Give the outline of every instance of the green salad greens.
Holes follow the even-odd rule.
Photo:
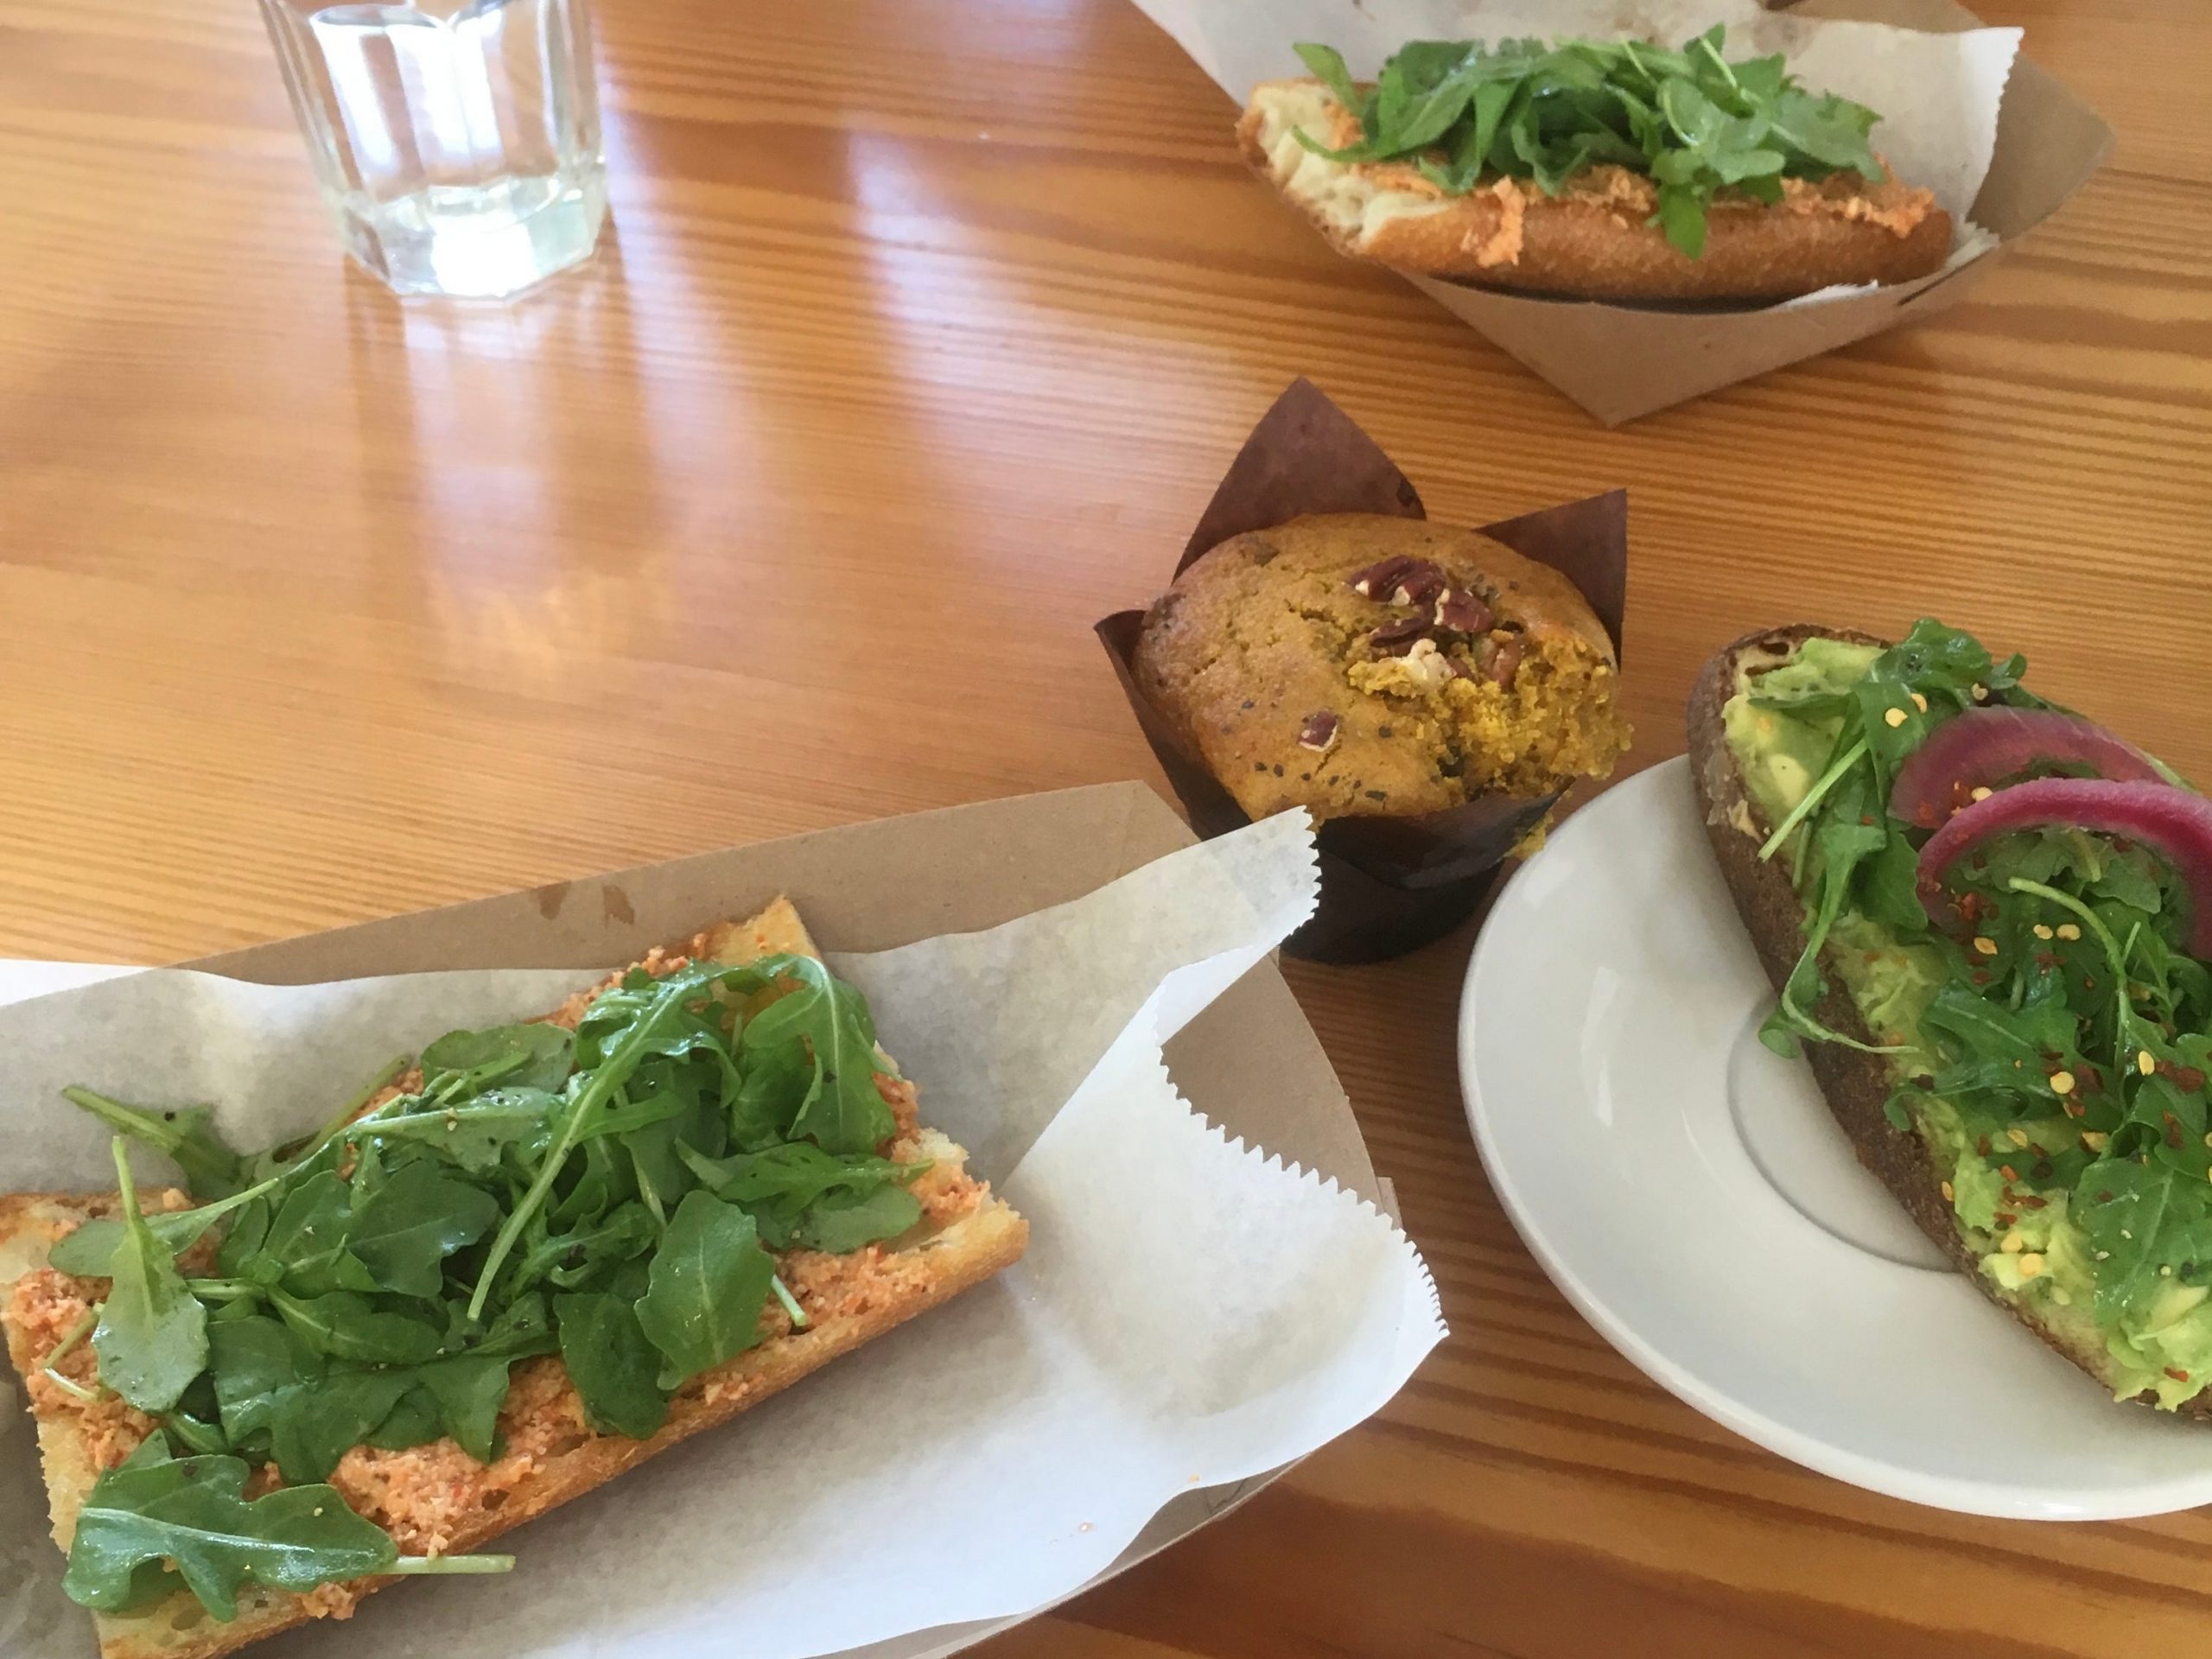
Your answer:
[[[1730,746],[1752,797],[1776,828],[1762,855],[1788,861],[1805,906],[1807,947],[1762,1034],[1778,1052],[1796,1053],[1802,1040],[1868,1046],[1825,1025],[1815,1011],[1833,984],[1849,993],[1897,1084],[1886,1109],[1893,1124],[1916,1130],[1936,1160],[1963,1233],[1998,1287],[2059,1325],[2093,1330],[2110,1356],[2120,1393],[2153,1392],[2171,1408],[2212,1382],[2212,967],[2189,952],[2191,896],[2174,869],[2139,845],[2074,827],[2016,831],[1991,839],[1954,867],[1934,894],[1916,883],[1918,851],[1931,832],[1891,814],[1891,788],[1901,766],[1942,723],[1976,706],[2046,707],[2022,686],[2023,659],[1997,660],[1970,636],[1925,619],[1888,650],[1814,639],[1789,664],[1751,676],[1726,712]]]
[[[1531,180],[1547,194],[1558,195],[1576,173],[1609,162],[1653,178],[1658,193],[1655,223],[1683,254],[1697,258],[1705,248],[1707,210],[1717,192],[1731,188],[1762,203],[1779,203],[1785,177],[1817,181],[1847,168],[1872,183],[1885,175],[1867,142],[1878,114],[1839,96],[1814,94],[1799,85],[1779,54],[1729,61],[1723,54],[1726,29],[1718,24],[1678,50],[1630,41],[1413,41],[1399,49],[1370,87],[1353,81],[1339,53],[1325,45],[1299,43],[1299,55],[1360,124],[1360,141],[1333,150],[1299,130],[1305,147],[1338,162],[1407,161],[1441,189],[1459,195],[1500,177]]]
[[[908,1231],[922,1216],[908,1183],[926,1166],[880,1156],[896,1124],[874,1082],[882,1060],[866,1002],[811,957],[785,955],[740,967],[696,963],[659,979],[636,970],[594,1000],[575,1032],[535,1023],[447,1034],[422,1053],[420,1086],[360,1112],[399,1064],[306,1141],[254,1156],[226,1147],[204,1109],[149,1111],[78,1089],[69,1097],[112,1127],[123,1217],[85,1224],[54,1246],[54,1268],[109,1281],[94,1314],[47,1360],[48,1380],[89,1400],[109,1391],[160,1425],[135,1456],[97,1481],[79,1522],[64,1586],[81,1604],[116,1612],[187,1586],[217,1619],[232,1618],[242,1580],[294,1591],[373,1573],[499,1571],[510,1557],[401,1559],[385,1532],[351,1512],[325,1481],[355,1446],[398,1450],[448,1436],[480,1462],[499,1455],[499,1419],[516,1359],[557,1352],[596,1428],[641,1439],[660,1428],[676,1389],[760,1341],[772,1301],[793,1329],[808,1322],[771,1253],[798,1246],[842,1254]],[[129,1136],[168,1154],[186,1174],[197,1208],[147,1215],[124,1154]],[[99,1359],[97,1389],[54,1369],[63,1353],[88,1339]],[[249,1501],[248,1473],[273,1463],[285,1485]]]

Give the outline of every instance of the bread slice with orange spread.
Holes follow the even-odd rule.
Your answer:
[[[658,1431],[643,1440],[593,1429],[557,1353],[514,1363],[494,1461],[482,1464],[448,1437],[397,1452],[356,1445],[328,1478],[348,1506],[391,1535],[404,1555],[467,1554],[696,1433],[724,1421],[859,1345],[996,1274],[1023,1254],[1027,1223],[966,1168],[964,1150],[918,1121],[914,1085],[892,1074],[887,1060],[874,1081],[897,1127],[882,1155],[928,1168],[908,1183],[923,1217],[907,1234],[841,1255],[795,1247],[774,1253],[778,1270],[810,1320],[801,1330],[772,1299],[762,1315],[758,1344],[681,1385]],[[56,1543],[68,1550],[79,1510],[97,1478],[127,1458],[154,1431],[153,1421],[100,1389],[91,1345],[74,1345],[54,1368],[73,1391],[47,1374],[48,1357],[104,1294],[105,1281],[69,1275],[46,1265],[49,1248],[88,1219],[118,1213],[118,1195],[26,1193],[0,1196],[0,1325],[35,1421]],[[188,1590],[129,1614],[95,1614],[103,1659],[213,1659],[309,1618],[348,1617],[361,1598],[395,1580],[389,1577],[330,1583],[301,1594],[245,1583],[234,1621],[217,1622]],[[701,960],[734,967],[781,953],[819,956],[792,906],[780,899],[747,922],[719,924],[676,948],[652,951],[639,966],[658,979]],[[599,993],[621,982],[619,974],[544,1018],[574,1029]],[[147,1212],[187,1207],[185,1193],[141,1194]],[[404,1076],[362,1106],[368,1112],[416,1081]],[[282,1484],[273,1463],[257,1472],[250,1491]]]
[[[1783,179],[1776,205],[1728,193],[1712,201],[1702,253],[1689,257],[1651,223],[1659,199],[1652,180],[1614,163],[1588,167],[1548,194],[1532,181],[1503,176],[1452,195],[1406,161],[1332,161],[1299,140],[1339,150],[1359,141],[1360,122],[1316,79],[1267,81],[1255,88],[1236,130],[1243,156],[1341,252],[1408,271],[1505,289],[1612,301],[1772,301],[1834,285],[1899,283],[1937,271],[1952,250],[1952,222],[1929,192],[1889,176],[1873,184],[1847,170],[1821,180]]]

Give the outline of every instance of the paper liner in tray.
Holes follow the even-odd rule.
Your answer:
[[[1321,894],[1316,914],[1284,943],[1290,954],[1322,962],[1383,960],[1427,943],[1465,919],[1497,882],[1507,855],[1558,801],[1555,794],[1541,798],[1482,797],[1444,810],[1421,815],[1337,817],[1319,826]],[[1177,576],[1201,555],[1231,537],[1311,514],[1357,512],[1426,518],[1417,489],[1374,440],[1310,380],[1297,379],[1259,422],[1228,470],[1171,574]],[[1586,596],[1619,652],[1626,582],[1626,495],[1619,490],[1480,527],[1480,532],[1567,575]],[[1141,726],[1198,835],[1214,837],[1251,822],[1166,714],[1139,686],[1131,664],[1145,611],[1128,609],[1095,625]]]

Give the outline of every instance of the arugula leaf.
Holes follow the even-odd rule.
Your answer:
[[[561,1027],[541,1021],[477,1030],[450,1032],[425,1048],[420,1060],[426,1095],[440,1100],[455,1093],[478,1093],[496,1083],[510,1087],[550,1091],[559,1089],[572,1067],[574,1046],[573,1034]]]
[[[2120,1160],[2098,1163],[2083,1173],[2069,1212],[2078,1219],[2096,1256],[2094,1311],[2100,1322],[2109,1325],[2124,1316],[2146,1314],[2177,1264],[2212,1264],[2212,1185],[2165,1166]]]
[[[272,1427],[273,1453],[288,1482],[325,1478],[354,1446],[365,1443],[378,1424],[385,1421],[411,1385],[404,1370],[361,1370],[330,1372],[279,1413]]]
[[[607,1266],[634,1258],[658,1241],[661,1229],[643,1203],[632,1199],[569,1231],[550,1235],[533,1244],[517,1268],[513,1283],[524,1287],[549,1277],[555,1285],[571,1288],[600,1274]]]
[[[834,978],[821,963],[805,956],[790,955],[765,959],[751,971],[766,984],[796,981],[796,985],[753,1016],[741,1034],[740,1060],[752,1064],[780,1049],[787,1057],[794,1043],[802,1046],[811,1064],[812,1083],[791,1119],[789,1139],[812,1141],[830,1153],[873,1153],[896,1131],[891,1110],[876,1087],[876,1033],[865,1001],[855,988]]]
[[[2017,1009],[1984,995],[1971,986],[1955,980],[1942,988],[1920,1017],[1922,1027],[1935,1035],[1948,1038],[1958,1049],[1986,1057],[2040,1082],[2045,1072],[2044,1054],[2062,1057],[2072,1051],[2075,1020],[2063,998],[2042,997]]]
[[[1872,802],[1870,771],[1862,749],[1854,747],[1807,800],[1821,799],[1823,809],[1809,827],[1820,885],[1806,925],[1806,944],[1770,1018],[1761,1027],[1760,1039],[1775,1051],[1794,1057],[1801,1036],[1875,1053],[1894,1052],[1892,1048],[1864,1044],[1824,1025],[1810,1011],[1826,991],[1820,970],[1821,954],[1850,899],[1854,876],[1860,866],[1881,853],[1890,836]],[[1777,847],[1781,832],[1763,851]]]
[[[111,1287],[92,1337],[102,1380],[131,1407],[151,1414],[174,1407],[188,1385],[206,1368],[208,1354],[207,1310],[188,1290],[168,1246],[153,1233],[140,1210],[124,1136],[116,1135],[111,1146],[119,1183],[125,1233],[110,1261]]]
[[[677,1109],[656,1122],[622,1135],[622,1143],[631,1160],[640,1195],[657,1219],[664,1222],[665,1215],[696,1180],[677,1151],[686,1147],[711,1156],[720,1154],[727,1145],[727,1117],[719,1097],[689,1090],[680,1079],[665,1084],[661,1099],[674,1103]]]
[[[404,1375],[394,1373],[393,1376],[404,1391],[382,1421],[366,1433],[361,1443],[381,1450],[403,1451],[433,1441],[443,1433],[437,1399],[427,1388],[410,1384]]]
[[[285,1324],[316,1352],[337,1359],[370,1363],[414,1364],[427,1359],[437,1351],[442,1341],[438,1329],[419,1318],[377,1307],[366,1297],[349,1290],[338,1290],[311,1297],[296,1297],[278,1287],[270,1292],[270,1300]]]
[[[1885,834],[1883,846],[1860,863],[1855,896],[1862,913],[1889,928],[1902,939],[1913,939],[1927,932],[1929,920],[1918,892],[1916,851],[1906,836],[1892,829]]]
[[[297,1332],[264,1315],[216,1322],[210,1329],[214,1388],[223,1432],[233,1447],[244,1449],[264,1443],[286,1480],[295,1484],[323,1480],[353,1446],[365,1442],[391,1414],[417,1380],[405,1370],[334,1370]]]
[[[365,1292],[377,1288],[374,1279],[351,1255],[347,1245],[352,1214],[348,1185],[332,1171],[319,1171],[297,1181],[283,1195],[257,1249],[235,1264],[235,1275],[268,1287],[283,1285],[296,1294],[311,1296],[341,1287]]]
[[[1356,112],[1364,110],[1366,98],[1357,91],[1341,54],[1329,46],[1301,42],[1294,48],[1310,71],[1327,86],[1342,106]]]
[[[224,1433],[232,1445],[241,1446],[271,1432],[279,1413],[287,1408],[294,1394],[320,1380],[324,1368],[314,1353],[278,1320],[267,1315],[253,1314],[210,1323],[211,1374]]]
[[[608,1291],[563,1294],[551,1299],[565,1367],[594,1428],[646,1440],[663,1426],[670,1402],[664,1387],[656,1380],[663,1362],[662,1353],[646,1337],[632,1300]]]
[[[218,1270],[232,1280],[245,1278],[245,1267],[262,1254],[272,1217],[276,1194],[273,1192],[252,1198],[238,1213],[217,1251],[215,1259]]]
[[[555,1351],[557,1344],[549,1306],[543,1293],[532,1290],[518,1294],[487,1325],[480,1326],[470,1321],[460,1302],[449,1303],[448,1346],[464,1345],[472,1356],[516,1358]]]
[[[575,1171],[574,1183],[566,1194],[550,1203],[546,1213],[552,1224],[566,1230],[586,1224],[607,1214],[612,1209],[637,1196],[634,1170],[628,1157],[620,1154],[617,1141],[591,1138],[580,1143],[581,1171]]]
[[[658,1379],[662,1389],[671,1389],[751,1346],[760,1338],[760,1320],[774,1274],[774,1262],[760,1246],[754,1219],[743,1211],[696,1189],[683,1197],[651,1263],[649,1290],[636,1304],[637,1320],[665,1359]]]
[[[378,1116],[361,1121],[347,1138],[405,1141],[431,1147],[472,1173],[483,1174],[498,1167],[506,1150],[513,1147],[532,1160],[541,1154],[560,1103],[557,1096],[543,1089],[507,1084],[447,1105],[412,1109],[395,1116]]]
[[[170,1440],[183,1446],[188,1452],[202,1454],[226,1454],[232,1449],[217,1425],[180,1409],[175,1409],[161,1415],[158,1421]]]
[[[407,1165],[384,1181],[355,1208],[346,1247],[381,1290],[435,1300],[442,1291],[444,1258],[489,1233],[499,1217],[499,1203],[481,1189],[446,1176],[428,1163]]]
[[[57,1242],[48,1252],[48,1265],[60,1272],[90,1277],[109,1277],[115,1252],[124,1240],[128,1224],[121,1219],[96,1218],[85,1223]],[[192,1248],[217,1221],[256,1202],[279,1185],[276,1178],[216,1202],[187,1210],[162,1212],[143,1217],[149,1231],[175,1256]]]
[[[584,1124],[609,1103],[645,1057],[653,1040],[674,1024],[687,1001],[702,997],[727,971],[709,965],[695,966],[656,982],[648,1000],[626,1018],[619,1036],[608,1044],[591,1017],[614,993],[603,994],[579,1030],[579,1056],[584,1058],[587,1034],[592,1048],[588,1074],[580,1087],[572,1089],[557,1131],[528,1189],[508,1215],[491,1245],[468,1306],[471,1318],[480,1317],[496,1275],[535,1215],[546,1204],[569,1154],[582,1136]]]
[[[78,1516],[62,1588],[72,1599],[99,1612],[123,1612],[143,1601],[150,1573],[168,1564],[213,1617],[226,1623],[237,1618],[238,1590],[247,1579],[269,1587],[302,1592],[326,1583],[390,1573],[481,1573],[509,1570],[512,1556],[400,1557],[390,1535],[349,1509],[335,1489],[317,1484],[288,1486],[251,1501],[243,1496],[249,1466],[238,1458],[212,1455],[174,1459],[156,1434],[122,1465],[96,1480]]]
[[[856,1207],[885,1185],[909,1182],[929,1166],[925,1163],[904,1164],[870,1154],[830,1155],[808,1142],[791,1142],[716,1161],[682,1148],[686,1162],[709,1188],[725,1201],[738,1204],[754,1216],[764,1244],[779,1250],[802,1240],[802,1226],[815,1208],[825,1205],[832,1211]],[[910,1215],[900,1225],[844,1245],[814,1243],[809,1247],[842,1252],[905,1230],[916,1217]],[[887,1222],[905,1212],[894,1201],[869,1212]]]
[[[1718,26],[1676,51],[1628,41],[1409,41],[1383,66],[1371,91],[1352,80],[1340,55],[1325,45],[1299,43],[1298,54],[1360,126],[1359,141],[1335,149],[1300,129],[1294,135],[1306,149],[1338,162],[1406,161],[1447,193],[1458,195],[1499,176],[1529,180],[1554,196],[1578,174],[1598,163],[1618,164],[1655,179],[1658,200],[1653,221],[1689,257],[1701,257],[1710,203],[1723,189],[1778,203],[1784,177],[1816,181],[1847,170],[1874,182],[1884,175],[1868,142],[1876,113],[1836,96],[1813,94],[1796,83],[1779,55],[1727,61],[1724,30]]]
[[[168,1156],[184,1175],[187,1187],[194,1196],[203,1199],[226,1198],[250,1183],[244,1160],[213,1128],[211,1107],[162,1109],[130,1106],[79,1086],[63,1089],[63,1096],[118,1131]]]
[[[332,1488],[312,1485],[285,1489],[250,1503],[242,1495],[248,1471],[245,1463],[228,1457],[169,1458],[146,1454],[146,1446],[166,1452],[150,1439],[139,1454],[96,1481],[79,1516],[63,1587],[71,1599],[98,1611],[120,1611],[130,1606],[138,1568],[167,1560],[211,1614],[226,1622],[236,1617],[238,1589],[248,1576],[270,1587],[302,1592],[334,1580],[355,1578],[386,1570],[397,1552],[391,1536],[347,1508]]]
[[[918,1200],[904,1185],[884,1185],[864,1194],[841,1194],[824,1198],[810,1208],[797,1229],[797,1242],[810,1249],[841,1255],[906,1232],[921,1220],[922,1210]]]
[[[415,1376],[435,1401],[444,1432],[479,1462],[491,1463],[497,1456],[498,1418],[509,1390],[511,1359],[504,1356],[481,1351],[431,1362],[418,1368]]]

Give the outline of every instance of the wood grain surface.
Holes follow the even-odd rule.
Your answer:
[[[1219,92],[1122,0],[601,0],[615,227],[596,264],[513,308],[402,305],[340,261],[248,0],[0,0],[0,953],[156,962],[735,842],[969,799],[1153,772],[1088,624],[1154,594],[1235,444],[1292,376],[1311,374],[1386,443],[1441,518],[1479,522],[1624,483],[1634,505],[1627,678],[1645,765],[1679,752],[1681,698],[1701,658],[1746,626],[1803,616],[1887,631],[1930,610],[2031,654],[2044,689],[2212,777],[2212,12],[2196,0],[1991,0],[1984,8],[2117,125],[2108,168],[1944,317],[1608,434],[1391,276],[1337,259],[1241,168]],[[2195,1654],[2212,1635],[2212,1517],[2056,1529],[1942,1516],[1855,1491],[1757,1452],[1643,1382],[1550,1288],[1497,1211],[1468,1141],[1452,1058],[1465,933],[1389,966],[1292,972],[1440,1285],[1455,1335],[1397,1402],[1232,1518],[995,1646],[1000,1659],[1288,1659],[1330,1654],[2008,1658]]]

